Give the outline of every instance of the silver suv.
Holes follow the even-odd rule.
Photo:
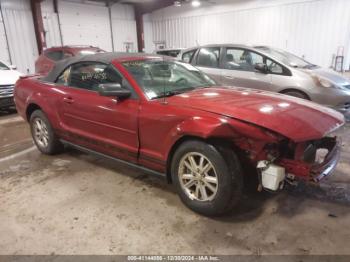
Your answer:
[[[322,68],[316,65],[310,63],[292,54],[279,49],[272,48],[267,46],[261,46],[251,47],[242,45],[224,44],[222,45],[210,45],[192,48],[184,50],[179,54],[178,59],[191,64],[195,66],[210,76],[222,85],[235,86],[258,89],[277,92],[313,101],[325,105],[329,106],[342,112],[348,117],[350,114],[350,81],[334,71]]]

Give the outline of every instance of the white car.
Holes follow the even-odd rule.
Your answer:
[[[13,106],[14,106],[13,93],[14,89],[14,85],[21,75],[21,73],[16,70],[16,66],[9,66],[4,63],[0,61],[0,110],[5,109],[7,109]]]

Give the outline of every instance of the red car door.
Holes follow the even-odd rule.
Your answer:
[[[112,65],[108,66],[104,64],[87,62],[83,62],[74,65],[66,70],[58,80],[64,93],[59,111],[63,129],[65,133],[64,136],[71,142],[112,156],[118,158],[134,162],[138,161],[137,160],[139,146],[138,133],[138,121],[139,101],[135,93],[129,98],[122,100],[117,100],[116,98],[100,96],[97,91],[98,85],[102,83],[120,83],[123,87],[132,89],[126,81],[116,70]]]

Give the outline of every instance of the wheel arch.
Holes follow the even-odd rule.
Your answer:
[[[36,103],[31,103],[27,106],[26,111],[26,117],[27,121],[29,121],[31,116],[34,111],[38,110],[42,110],[42,108]]]
[[[169,152],[168,155],[166,163],[166,176],[168,183],[172,183],[171,172],[171,165],[173,157],[177,149],[184,143],[188,141],[200,141],[205,142],[214,146],[217,150],[221,151],[220,148],[229,148],[233,150],[237,149],[238,151],[239,149],[233,142],[226,139],[222,137],[218,137],[214,136],[206,138],[190,135],[186,135],[181,137],[174,143]]]
[[[307,99],[311,101],[311,99],[309,95],[305,92],[297,88],[289,87],[290,88],[285,88],[279,91],[279,93],[284,94],[288,93],[289,92],[297,92],[303,94]]]

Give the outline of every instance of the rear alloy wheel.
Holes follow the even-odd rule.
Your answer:
[[[37,147],[42,153],[51,155],[58,153],[62,151],[64,147],[55,134],[51,125],[44,113],[40,110],[35,110],[31,115],[30,120],[30,124],[32,136],[35,143]]]
[[[49,137],[48,130],[46,125],[43,121],[43,120],[39,118],[35,118],[33,124],[34,138],[37,144],[42,148],[44,148],[48,147]]]
[[[217,216],[231,211],[237,204],[241,198],[243,185],[241,172],[239,163],[233,151],[229,149],[225,150],[218,149],[213,145],[200,141],[186,141],[176,151],[173,157],[171,169],[172,180],[183,203],[194,211],[207,216]]]

